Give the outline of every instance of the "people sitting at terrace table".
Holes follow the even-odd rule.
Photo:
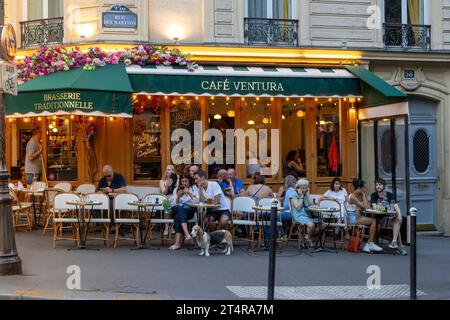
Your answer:
[[[284,210],[281,218],[283,225],[282,234],[282,238],[285,240],[287,237],[291,227],[292,221],[289,203],[293,197],[297,194],[295,187],[298,180],[293,176],[287,176],[285,179],[285,184],[280,189],[278,195],[277,193],[278,198],[283,200],[283,206]]]
[[[183,174],[180,178],[180,183],[179,187],[175,188],[172,199],[172,216],[175,221],[174,224],[174,229],[176,233],[175,240],[175,244],[168,249],[171,250],[177,250],[181,248],[183,234],[186,241],[191,241],[192,239],[189,233],[187,222],[193,218],[197,210],[187,205],[189,202],[199,202],[199,189],[194,183],[189,174]]]
[[[376,227],[377,223],[375,218],[367,217],[363,216],[362,213],[364,210],[370,208],[370,205],[366,195],[366,191],[365,182],[359,179],[354,179],[353,184],[355,190],[349,197],[348,203],[350,208],[348,212],[349,221],[351,225],[363,225],[369,227],[369,238],[368,243],[365,244],[362,250],[367,253],[376,252],[380,252],[384,250],[378,246],[374,243],[376,231]]]
[[[337,178],[334,178],[330,186],[330,189],[326,191],[324,195],[321,197],[320,201],[327,199],[337,201],[341,206],[341,215],[343,219],[346,215],[344,203],[348,200],[348,194],[346,190],[342,185],[342,181],[340,178],[336,177]],[[347,221],[343,221],[344,223]]]
[[[164,176],[161,180],[160,183],[160,191],[162,195],[172,195],[174,191],[178,185],[178,177],[175,171],[175,167],[172,165],[168,165]]]
[[[319,242],[318,236],[320,231],[320,229],[317,224],[320,223],[318,219],[311,216],[307,211],[308,207],[313,205],[313,201],[310,193],[309,186],[310,185],[309,181],[305,179],[302,179],[297,182],[295,186],[296,192],[290,196],[294,218],[294,220],[302,225],[306,226],[307,232],[305,239],[307,241],[307,245],[311,247]]]
[[[252,198],[258,203],[259,200],[265,198],[272,198],[273,196],[273,191],[270,187],[266,185],[265,177],[259,173],[255,173],[253,176],[253,183],[241,194],[248,196]]]
[[[389,246],[391,249],[395,249],[399,251],[402,255],[407,255],[407,251],[403,247],[400,230],[402,223],[402,217],[400,207],[395,203],[394,196],[391,192],[386,191],[387,182],[383,179],[380,178],[375,181],[376,192],[372,193],[371,198],[371,202],[372,206],[377,205],[379,201],[383,201],[388,205],[392,204],[396,212],[395,215],[383,218],[380,223],[381,227],[392,227],[393,231],[393,239]]]
[[[117,193],[126,192],[126,183],[123,175],[119,173],[115,173],[113,169],[110,165],[106,165],[103,169],[103,178],[99,182],[98,189],[107,194],[112,193]]]
[[[195,181],[199,189],[199,196],[200,202],[214,204],[219,207],[216,209],[209,209],[205,217],[204,223],[208,226],[208,230],[212,231],[224,229],[224,230],[228,229],[228,225],[231,218],[231,214],[229,204],[226,200],[225,196],[221,188],[217,182],[208,181],[206,172],[200,169],[195,175]],[[218,221],[218,228],[215,228],[214,223]]]
[[[231,180],[231,181],[234,191],[235,196],[237,196],[241,194],[241,193],[245,191],[245,187],[243,181],[240,179],[236,177],[236,170],[233,168],[229,168],[228,171],[228,179]]]
[[[286,162],[284,168],[284,175],[289,176],[287,175],[291,175],[297,178],[304,176],[305,176],[305,170],[300,160],[299,153],[298,151],[293,150],[288,153],[288,154],[286,158]]]
[[[232,198],[235,196],[234,189],[232,181],[228,178],[228,171],[224,169],[218,171],[217,175],[218,179],[218,182],[222,190],[227,197]]]
[[[189,167],[189,172],[192,179],[194,179],[195,174],[200,170],[199,166],[195,165],[193,165]]]

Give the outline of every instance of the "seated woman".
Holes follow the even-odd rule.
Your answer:
[[[403,218],[402,217],[400,208],[398,204],[394,204],[394,208],[396,213],[393,217],[387,217],[382,219],[380,224],[383,228],[383,226],[392,227],[393,231],[393,239],[389,247],[392,249],[397,250],[403,255],[407,255],[407,251],[403,248],[400,230],[402,223]],[[371,198],[371,202],[372,206],[377,204],[379,200],[380,201],[385,201],[388,205],[394,203],[394,197],[392,193],[386,191],[386,186],[387,184],[385,180],[380,178],[375,181],[376,192],[372,193]]]
[[[345,209],[344,204],[348,199],[348,194],[346,190],[342,185],[342,180],[338,177],[334,178],[330,186],[330,189],[321,197],[320,201],[325,200],[327,199],[336,201],[340,203],[341,207],[341,213],[342,217],[345,217]]]
[[[289,205],[289,201],[298,194],[295,188],[298,180],[293,176],[287,176],[285,179],[285,183],[284,187],[281,187],[278,194],[278,198],[283,199],[283,207],[284,209],[282,217],[283,227],[282,236],[285,241],[290,230],[292,221],[291,216]]]
[[[294,150],[289,152],[286,158],[286,161],[284,169],[284,175],[287,176],[291,175],[298,179],[300,177],[306,176],[305,175],[305,170],[300,160],[299,153],[299,152]]]
[[[265,177],[259,173],[255,173],[253,176],[253,184],[251,184],[243,194],[252,198],[257,202],[261,199],[266,198],[272,198],[273,196],[273,192],[271,188],[265,184]]]
[[[348,204],[351,209],[348,213],[350,225],[363,225],[369,227],[369,238],[368,243],[366,243],[362,250],[367,253],[376,252],[380,252],[384,250],[378,246],[374,243],[376,231],[376,219],[362,216],[361,213],[363,210],[368,209],[370,205],[368,200],[366,194],[365,182],[359,179],[354,179],[353,184],[355,191],[349,197]]]
[[[180,181],[181,183],[179,187],[174,190],[172,201],[173,206],[172,209],[172,215],[175,221],[174,228],[176,235],[175,244],[168,250],[177,250],[181,248],[181,240],[184,232],[185,240],[187,241],[192,240],[187,225],[188,221],[192,219],[196,213],[195,209],[186,204],[190,202],[199,202],[199,191],[197,186],[195,186],[190,174],[185,173],[181,177]]]
[[[302,225],[306,225],[307,231],[306,240],[309,247],[313,247],[313,242],[318,242],[318,234],[320,229],[316,226],[319,222],[318,219],[314,218],[307,212],[307,208],[313,205],[313,201],[310,194],[309,187],[309,181],[305,179],[301,179],[295,184],[296,193],[292,196],[291,200],[292,208],[294,216],[294,220]]]
[[[160,182],[160,191],[162,195],[168,196],[171,197],[175,189],[178,185],[178,177],[175,171],[175,167],[172,165],[168,165],[166,169],[166,172],[164,176]],[[169,225],[167,224],[166,223],[164,232],[164,236],[167,236],[169,231]],[[164,218],[166,219],[170,219],[170,212],[164,214]]]

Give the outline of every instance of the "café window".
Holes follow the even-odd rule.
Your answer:
[[[202,156],[201,151],[202,144],[201,137],[195,134],[195,126],[201,125],[201,112],[200,101],[198,97],[174,97],[168,102],[170,106],[170,138],[172,138],[174,132],[178,129],[183,129],[190,134],[182,135],[178,141],[171,141],[170,150],[171,163],[175,165],[176,171],[179,174],[183,173],[190,164],[200,163],[201,157]],[[187,149],[178,147],[186,142],[191,147]],[[176,154],[177,150],[180,153]]]
[[[245,124],[248,129],[254,129],[253,131],[254,135],[252,135],[252,130],[246,132],[253,138],[246,138],[246,158],[247,177],[251,177],[254,173],[263,171],[270,168],[272,164],[270,160],[272,152],[271,151],[272,142],[271,137],[271,130],[273,126],[273,109],[275,105],[275,98],[252,98],[243,100],[243,108],[245,111]],[[266,146],[266,152],[260,152],[262,146]],[[269,175],[265,174],[267,177],[271,177]],[[275,147],[279,147],[277,143]]]
[[[48,181],[78,181],[78,159],[77,136],[77,126],[75,122],[71,121],[69,117],[56,116],[48,118],[47,137],[47,175]]]
[[[306,141],[305,137],[306,127],[306,107],[304,99],[287,100],[283,99],[282,102],[282,149],[283,171],[283,177],[290,175],[297,177],[306,177]]]
[[[209,98],[207,104],[208,116],[207,114],[208,129],[216,129],[220,131],[222,136],[218,142],[215,137],[211,137],[211,141],[207,143],[212,147],[210,155],[211,160],[217,160],[214,164],[209,164],[208,169],[209,178],[216,179],[218,171],[222,169],[227,169],[231,167],[235,167],[234,164],[228,165],[226,155],[227,147],[226,149],[227,141],[227,130],[235,129],[235,121],[236,117],[235,106],[235,98],[226,97],[218,97],[214,98]],[[213,148],[214,144],[218,146],[218,148]]]
[[[328,99],[315,102],[316,118],[317,170],[317,177],[337,176],[341,176],[341,166],[340,137],[340,100]]]
[[[133,103],[134,112],[133,121],[133,151],[134,181],[145,180],[157,180],[161,179],[162,162],[161,145],[161,114],[163,107],[164,101],[158,98],[144,95],[134,96]]]

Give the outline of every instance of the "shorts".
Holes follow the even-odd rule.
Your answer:
[[[206,215],[209,217],[213,217],[215,221],[219,221],[220,220],[222,216],[226,215],[229,219],[230,221],[231,219],[231,212],[228,210],[224,210],[218,211],[220,210],[215,211],[211,211],[209,209]]]

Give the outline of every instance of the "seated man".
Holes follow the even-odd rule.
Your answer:
[[[394,204],[394,208],[396,212],[396,215],[389,217],[383,218],[380,224],[383,227],[388,226],[393,228],[393,240],[389,246],[391,249],[395,249],[399,251],[403,255],[407,255],[407,251],[403,248],[400,230],[402,222],[402,217],[400,209],[398,204]],[[377,204],[379,200],[384,201],[389,205],[394,203],[394,197],[392,193],[386,191],[386,181],[382,179],[376,179],[375,184],[376,192],[372,193],[371,198],[371,202],[372,206]]]
[[[104,177],[99,181],[98,188],[99,189],[103,192],[108,194],[111,193],[115,193],[126,192],[126,184],[123,175],[114,172],[113,168],[108,165],[103,168],[103,173]]]
[[[233,185],[230,179],[228,179],[228,171],[223,169],[218,171],[218,182],[222,190],[227,197],[232,198],[235,196],[234,191]]]
[[[216,209],[212,210],[208,210],[207,214],[203,223],[208,226],[208,230],[216,231],[212,224],[214,221],[218,221],[219,225],[217,230],[224,230],[228,229],[228,225],[231,218],[231,214],[228,202],[226,201],[225,196],[221,188],[217,182],[211,182],[207,180],[207,176],[205,171],[199,170],[195,175],[195,181],[199,189],[199,198],[200,202],[207,203],[212,203],[220,206]]]
[[[229,170],[228,168],[228,179],[230,180],[234,190],[234,195],[237,196],[241,195],[244,191],[245,193],[245,188],[244,184],[242,180],[236,177],[236,171],[234,168],[230,168]]]

